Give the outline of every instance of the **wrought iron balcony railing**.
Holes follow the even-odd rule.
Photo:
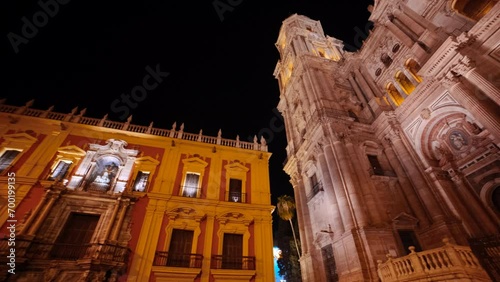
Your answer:
[[[157,266],[181,267],[196,268],[201,268],[202,264],[203,256],[200,254],[178,253],[174,253],[162,252],[158,251],[155,255],[154,265]]]
[[[230,256],[216,255],[212,256],[211,263],[211,269],[230,269],[251,270],[255,270],[255,257],[251,256]]]
[[[198,198],[200,195],[200,188],[191,186],[181,186],[181,196],[186,197],[194,198]]]
[[[226,191],[225,194],[225,201],[232,202],[247,203],[246,195],[245,193],[229,191]]]
[[[106,244],[84,244],[80,245],[56,243],[48,243],[32,242],[26,250],[25,257],[29,259],[49,259],[70,260],[93,259],[106,263],[107,262],[115,262],[122,263],[127,261],[130,250],[126,247]]]

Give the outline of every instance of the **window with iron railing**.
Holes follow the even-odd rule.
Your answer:
[[[242,192],[242,180],[240,179],[231,178],[229,182],[229,191],[226,192],[226,200],[230,202],[246,202],[245,199],[244,195]]]

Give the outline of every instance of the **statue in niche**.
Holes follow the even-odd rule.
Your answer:
[[[450,135],[449,137],[452,147],[457,150],[461,150],[463,147],[467,145],[467,141],[466,138],[462,132],[457,131],[453,131]]]
[[[107,164],[104,168],[101,174],[97,175],[94,181],[94,183],[109,185],[109,184],[116,174],[118,170],[118,166],[115,165],[117,164],[112,163],[111,164]]]

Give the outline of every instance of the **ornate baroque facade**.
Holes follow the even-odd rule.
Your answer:
[[[281,56],[274,73],[279,83],[280,97],[278,108],[284,116],[288,143],[285,170],[290,176],[294,188],[302,247],[301,268],[304,281],[415,281],[422,279],[455,281],[490,280],[469,247],[474,241],[499,235],[500,215],[500,3],[496,1],[377,0],[369,7],[372,26],[360,49],[354,52],[346,52],[341,41],[324,35],[320,22],[295,14],[284,20],[276,44]],[[499,261],[500,247],[496,246],[497,257],[486,261]],[[489,277],[496,277],[493,269]]]
[[[106,120],[83,117],[84,110],[76,115],[76,109],[68,114],[32,109],[31,102],[22,107],[0,104],[0,235],[0,281],[256,281],[265,282],[274,280],[272,226],[268,164],[270,156],[265,141],[243,142],[217,137],[183,132],[183,125],[167,130]]]

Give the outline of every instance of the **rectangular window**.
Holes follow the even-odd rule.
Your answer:
[[[199,184],[200,174],[196,173],[188,172],[185,179],[184,184],[182,191],[182,196],[187,197],[197,197],[199,186]]]
[[[146,186],[147,186],[150,173],[148,172],[143,171],[139,171],[137,174],[134,185],[134,191],[144,192],[146,190]]]
[[[411,253],[409,249],[407,249],[411,246],[415,246],[415,251],[418,252],[422,251],[422,250],[416,236],[414,231],[410,230],[398,230],[398,233],[400,238],[406,255],[410,254]]]
[[[335,282],[339,280],[338,277],[336,266],[332,245],[331,244],[326,246],[321,249],[326,278],[326,281],[331,282]]]
[[[6,150],[0,157],[0,173],[9,168],[9,167],[17,156],[22,152],[18,150]]]
[[[240,179],[235,179],[231,178],[229,184],[229,190],[228,201],[233,202],[242,202],[242,180]]]
[[[243,265],[243,235],[239,234],[233,234],[225,233],[223,239],[222,262],[222,269],[242,269]]]
[[[51,258],[62,259],[77,259],[81,258],[85,255],[88,245],[91,241],[100,217],[99,215],[71,213],[65,225],[57,239],[51,253]]]
[[[381,165],[380,164],[378,159],[377,156],[373,155],[368,155],[368,159],[371,165],[371,168],[373,172],[373,174],[378,175],[384,175],[384,172]]]
[[[184,267],[190,267],[191,253],[193,238],[194,231],[191,230],[173,229],[169,248],[167,256],[167,266]]]
[[[71,166],[72,162],[68,161],[59,161],[56,167],[53,171],[48,179],[51,180],[56,180],[65,178],[70,166]]]

